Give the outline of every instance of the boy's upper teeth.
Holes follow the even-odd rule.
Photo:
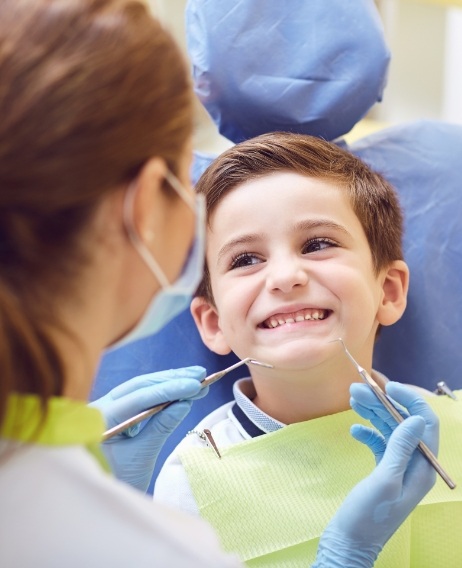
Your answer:
[[[327,314],[327,310],[323,309],[315,308],[309,308],[286,314],[277,314],[272,316],[263,322],[266,327],[274,328],[285,324],[290,323],[300,322],[306,320],[321,320],[325,318]]]

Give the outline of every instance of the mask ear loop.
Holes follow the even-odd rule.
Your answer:
[[[153,274],[164,290],[169,287],[170,283],[163,271],[143,241],[139,236],[134,226],[134,203],[138,187],[136,182],[132,182],[126,191],[123,207],[123,220],[129,238],[132,244]]]
[[[187,191],[185,189],[181,182],[178,179],[171,171],[167,170],[165,174],[165,178],[170,185],[177,193],[187,204],[192,210],[194,212],[196,211],[195,206],[195,198]]]

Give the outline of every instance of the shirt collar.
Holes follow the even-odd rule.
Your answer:
[[[285,424],[271,417],[257,407],[252,401],[256,395],[255,387],[250,377],[235,381],[233,388],[233,394],[239,410],[236,412],[231,409],[229,416],[235,423],[242,433],[242,429],[248,437],[252,438],[262,434],[273,432],[284,427]],[[387,377],[378,371],[372,370],[372,377],[380,380],[381,384],[388,382]]]
[[[264,433],[275,432],[286,425],[280,422],[268,415],[257,407],[255,405],[252,400],[256,395],[255,389],[251,378],[244,378],[235,382],[233,386],[233,392],[236,403],[242,412],[248,419],[253,424]],[[246,428],[245,429],[251,437],[256,436]],[[240,421],[242,427],[244,427],[243,421]]]

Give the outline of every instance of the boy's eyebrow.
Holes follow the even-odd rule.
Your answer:
[[[339,231],[350,237],[350,234],[344,226],[334,222],[330,220],[322,219],[311,219],[309,220],[304,220],[299,222],[294,225],[294,230],[311,230],[320,228],[323,229],[331,229]]]
[[[344,233],[345,235],[350,236],[350,234],[345,227],[329,220],[321,219],[311,219],[309,220],[304,220],[294,224],[293,229],[295,231],[301,231],[299,230],[307,231],[315,229],[332,229]],[[219,251],[217,257],[217,262],[232,248],[245,244],[249,244],[265,238],[263,234],[257,233],[250,233],[238,237],[226,243]]]
[[[260,239],[264,238],[264,235],[256,233],[250,234],[243,235],[229,241],[222,247],[218,253],[217,258],[217,262],[231,249],[237,246],[244,244],[248,244]]]

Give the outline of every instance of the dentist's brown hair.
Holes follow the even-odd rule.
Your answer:
[[[8,395],[13,392],[38,394],[45,408],[48,397],[62,394],[65,370],[50,331],[59,327],[59,318],[50,304],[50,299],[68,293],[77,280],[73,277],[86,260],[82,236],[91,224],[92,216],[105,195],[128,184],[150,157],[160,156],[175,174],[186,141],[191,137],[193,98],[188,69],[179,50],[171,37],[151,15],[143,0],[1,0],[0,5],[0,366],[0,426],[4,416]]]

